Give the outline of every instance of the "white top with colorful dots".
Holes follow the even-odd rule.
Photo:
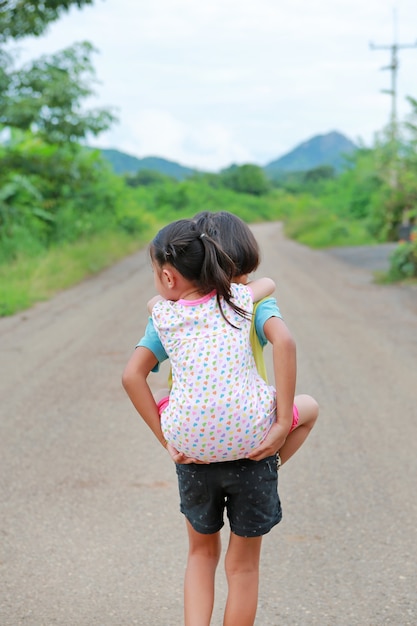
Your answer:
[[[248,453],[262,442],[275,419],[276,405],[275,389],[264,382],[257,372],[249,338],[250,320],[242,317],[222,300],[223,312],[236,328],[224,320],[217,303],[216,293],[213,292],[198,300],[158,301],[151,312],[154,325],[171,363],[172,371],[172,387],[168,405],[161,413],[161,424],[165,439],[185,455],[204,461],[215,462],[234,460],[246,457]],[[252,294],[249,286],[232,283],[231,288],[234,302],[251,314],[253,307]]]

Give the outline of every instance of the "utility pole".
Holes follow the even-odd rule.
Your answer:
[[[390,124],[391,130],[391,138],[394,142],[397,138],[397,112],[396,108],[397,86],[397,75],[399,63],[398,62],[398,50],[406,48],[417,48],[417,42],[414,44],[400,44],[394,43],[390,45],[375,45],[370,42],[370,47],[372,50],[383,49],[391,50],[391,60],[390,64],[381,68],[383,70],[391,70],[391,89],[385,89],[381,91],[392,96],[391,116]]]
[[[398,52],[400,49],[411,48],[417,48],[417,41],[413,44],[398,44],[396,41],[396,22],[396,16],[394,11],[394,43],[390,45],[375,45],[371,42],[369,47],[373,50],[391,50],[391,60],[390,64],[381,68],[383,70],[391,70],[391,89],[385,89],[381,92],[391,95],[392,100],[390,125],[391,139],[393,143],[397,141],[397,131],[398,127],[397,118],[396,100],[397,96],[397,74],[399,65],[398,56]]]
[[[389,129],[390,133],[391,157],[391,166],[390,183],[392,188],[395,189],[398,187],[398,174],[397,151],[398,130],[397,109],[396,103],[397,97],[397,74],[399,65],[398,56],[398,50],[408,48],[417,48],[417,41],[413,44],[401,44],[397,43],[396,30],[396,15],[394,10],[394,42],[390,45],[376,45],[370,43],[371,50],[391,50],[391,60],[390,64],[381,68],[383,70],[391,70],[391,88],[382,90],[382,92],[391,95],[391,113]]]

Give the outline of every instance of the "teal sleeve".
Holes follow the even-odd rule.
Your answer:
[[[144,347],[150,350],[154,355],[158,361],[157,365],[151,370],[156,373],[159,369],[159,364],[169,358],[168,357],[157,333],[154,326],[153,322],[152,317],[149,317],[144,336],[140,340],[136,345],[136,347]]]
[[[278,306],[275,298],[267,298],[258,303],[255,313],[255,325],[256,333],[260,342],[261,346],[264,347],[267,343],[267,339],[265,335],[263,327],[267,320],[273,317],[277,317],[282,319],[282,315]]]

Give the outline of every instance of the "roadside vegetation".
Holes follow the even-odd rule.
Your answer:
[[[85,148],[85,140],[102,132],[116,120],[111,110],[85,110],[82,105],[91,93],[94,78],[92,45],[84,42],[18,69],[9,44],[29,34],[41,35],[48,23],[73,4],[81,5],[89,2],[55,2],[31,3],[3,10],[0,23],[0,316],[11,315],[99,271],[143,246],[164,223],[182,217],[189,217],[202,210],[228,210],[250,223],[282,220],[287,236],[315,248],[351,245],[367,245],[404,239],[394,251],[386,281],[416,280],[417,276],[417,241],[413,227],[417,213],[417,102],[409,97],[411,114],[393,143],[392,136],[381,133],[372,147],[360,147],[347,161],[342,172],[325,165],[305,172],[283,173],[275,179],[268,178],[262,168],[252,164],[233,166],[217,174],[196,174],[181,182],[154,171],[142,171],[126,176],[116,175],[98,150]],[[33,11],[27,11],[27,5],[33,5]]]

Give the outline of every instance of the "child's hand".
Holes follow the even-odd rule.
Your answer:
[[[187,456],[183,453],[175,449],[172,445],[168,443],[167,445],[167,449],[173,461],[177,464],[189,464],[193,463],[200,464],[207,464],[206,462],[195,459]]]
[[[256,449],[249,453],[248,457],[252,460],[259,461],[275,454],[279,451],[284,444],[288,433],[282,429],[282,428],[278,423],[274,423],[265,439]]]

